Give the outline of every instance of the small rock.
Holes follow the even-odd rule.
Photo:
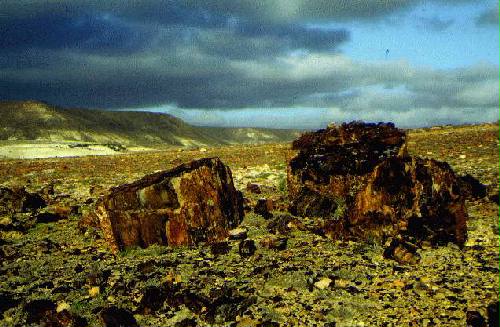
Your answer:
[[[18,303],[18,301],[13,298],[9,293],[6,293],[0,292],[0,317],[4,314],[2,313],[9,309],[16,306]]]
[[[231,230],[228,233],[230,241],[231,240],[242,240],[247,238],[247,230],[248,229],[239,227]]]
[[[287,248],[287,244],[288,238],[284,237],[278,237],[266,236],[268,237],[264,237],[260,242],[260,245],[265,248],[276,250],[280,250],[278,251],[284,250]]]
[[[197,327],[198,325],[197,320],[194,318],[184,318],[184,319],[175,323],[174,327]]]
[[[272,201],[273,200],[269,199],[262,198],[257,200],[257,204],[255,206],[254,211],[255,213],[260,215],[266,219],[272,218],[273,214],[269,211],[272,211],[274,206]]]
[[[211,254],[216,255],[214,256],[227,254],[230,250],[230,246],[229,246],[228,242],[217,242],[219,243],[214,243],[210,245],[210,250]]]
[[[466,318],[466,326],[469,327],[486,327],[486,322],[485,320],[479,312],[475,311],[467,311]]]
[[[0,187],[0,213],[12,213],[33,212],[37,210],[46,206],[46,203],[41,196],[27,192],[24,188],[14,188],[10,189],[5,187]]]
[[[325,277],[314,283],[314,286],[319,289],[321,290],[325,289],[329,287],[332,281],[330,278]]]
[[[239,247],[239,254],[243,257],[249,257],[251,256],[255,253],[256,249],[255,243],[254,240],[248,240],[248,239],[240,242]]]
[[[491,327],[498,327],[499,325],[499,301],[492,303],[488,306],[487,310],[488,318],[488,326]]]
[[[260,185],[255,183],[251,183],[249,182],[246,187],[246,190],[249,192],[256,194],[261,194],[262,192]]]
[[[412,244],[396,238],[391,240],[391,241],[388,247],[384,251],[383,256],[388,259],[392,259],[396,261],[401,264],[415,264],[421,259],[417,252],[417,247]]]
[[[467,156],[464,154],[463,154],[458,157],[461,159],[466,159]]]
[[[99,314],[100,318],[104,324],[105,327],[139,327],[136,320],[131,312],[125,309],[113,306],[106,308],[102,309]]]

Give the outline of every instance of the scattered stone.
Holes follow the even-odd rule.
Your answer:
[[[136,320],[131,312],[125,309],[113,306],[102,309],[100,312],[99,316],[101,320],[104,324],[104,327],[125,327],[123,326],[132,327],[139,327]]]
[[[388,247],[384,251],[383,256],[387,259],[392,259],[396,261],[401,264],[416,264],[420,260],[420,256],[417,252],[417,247],[410,243],[396,238],[392,239]]]
[[[0,292],[0,317],[2,316],[4,312],[11,308],[16,307],[19,302],[19,301],[15,299],[12,295],[8,293]]]
[[[246,228],[239,227],[229,231],[228,234],[230,240],[242,240],[247,238],[247,232],[248,232]]]
[[[499,204],[499,192],[497,191],[496,193],[490,194],[488,198],[489,198],[490,201],[494,203]]]
[[[288,238],[284,237],[279,237],[267,236],[262,239],[259,243],[262,247],[275,250],[281,251],[286,249],[287,248]]]
[[[485,197],[487,194],[487,187],[478,180],[471,175],[467,174],[459,177],[459,181],[460,191],[462,195],[469,199],[479,199]]]
[[[246,190],[249,192],[256,194],[261,194],[262,192],[261,187],[260,185],[255,183],[249,183],[251,182],[247,183]]]
[[[458,179],[448,164],[430,159],[424,159],[408,156],[406,150],[406,134],[390,123],[368,124],[354,122],[337,127],[332,127],[312,133],[307,133],[293,143],[293,148],[300,152],[289,161],[287,177],[291,202],[290,211],[293,215],[322,217],[326,220],[323,228],[326,235],[337,238],[353,235],[362,238],[372,238],[381,240],[388,236],[405,235],[439,244],[454,242],[462,246],[466,239],[466,222],[467,214],[464,203],[464,198],[461,194]]]
[[[256,249],[255,243],[254,240],[250,240],[248,239],[240,242],[239,247],[239,254],[243,257],[249,257],[253,255],[255,253]]]
[[[321,290],[325,289],[329,287],[332,281],[330,278],[325,277],[314,283],[314,286],[319,289]]]
[[[500,325],[499,322],[499,301],[492,303],[487,307],[488,323],[488,327],[497,327]]]
[[[37,210],[46,206],[46,202],[44,201],[42,197],[37,194],[29,193],[23,188],[14,188],[10,189],[6,187],[0,187],[0,214],[4,213],[18,213],[33,212]]]
[[[270,199],[260,198],[262,199],[258,199],[256,204],[254,210],[255,213],[260,215],[266,219],[270,219],[273,216],[271,212],[273,209],[273,201]]]
[[[267,229],[270,233],[274,234],[278,234],[287,235],[290,231],[294,229],[299,230],[305,230],[304,224],[298,219],[288,214],[279,214],[271,220],[269,222],[267,225]]]
[[[466,316],[466,326],[469,327],[486,327],[486,322],[484,318],[478,311],[467,311]]]
[[[25,304],[24,308],[27,313],[27,318],[26,322],[29,324],[35,324],[38,326],[65,327],[81,327],[88,326],[87,321],[83,318],[74,315],[65,309],[57,312],[57,307],[55,303],[49,300],[35,300]]]
[[[175,323],[174,327],[197,327],[198,325],[197,320],[194,318],[184,318],[184,319]]]
[[[228,237],[228,230],[237,226],[243,218],[242,196],[240,192],[235,189],[230,169],[223,164],[218,158],[206,158],[187,163],[167,171],[163,171],[149,175],[131,184],[127,184],[111,189],[109,193],[100,199],[96,205],[96,212],[105,237],[112,249],[116,251],[128,246],[137,246],[146,247],[152,244],[177,245],[192,245],[201,242],[216,242]]]
[[[219,242],[218,243],[214,243],[210,245],[210,250],[211,254],[215,255],[215,256],[228,254],[230,250],[229,242]]]
[[[64,218],[64,217],[54,213],[48,212],[41,212],[36,215],[36,220],[35,218],[36,223],[49,223],[56,222]]]
[[[139,305],[140,311],[144,314],[150,314],[155,312],[162,308],[163,304],[167,297],[166,290],[162,288],[155,286],[149,286],[143,291],[143,295],[141,301]]]

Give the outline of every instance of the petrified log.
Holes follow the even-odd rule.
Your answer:
[[[451,241],[462,245],[466,239],[466,219],[467,215],[458,179],[448,164],[433,160],[411,157],[406,153],[405,132],[395,128],[393,124],[366,124],[355,122],[337,127],[333,126],[317,132],[306,134],[294,142],[293,148],[299,150],[298,154],[288,162],[288,182],[291,214],[302,216],[317,216],[325,218],[324,233],[334,237],[349,235],[380,239],[401,234],[413,237],[419,240],[428,240],[434,243],[443,243]]]
[[[334,213],[336,209],[352,199],[374,167],[389,157],[398,156],[402,157],[406,155],[405,133],[394,127],[393,123],[366,124],[358,122],[354,122],[338,127],[332,126],[316,132],[305,134],[293,142],[293,149],[300,150],[298,154],[288,162],[287,182],[289,197],[291,201],[290,210],[292,214],[303,216],[327,216]]]
[[[96,205],[96,211],[100,225],[104,232],[105,237],[114,250],[120,250],[127,246],[137,246],[146,247],[151,244],[178,245],[191,245],[200,242],[215,242],[224,239],[227,235],[227,231],[237,226],[243,218],[242,196],[240,192],[235,189],[230,169],[223,164],[218,158],[206,158],[181,165],[171,170],[160,172],[146,176],[131,184],[127,184],[111,189],[110,193],[99,199]]]

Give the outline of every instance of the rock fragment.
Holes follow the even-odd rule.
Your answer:
[[[252,240],[247,239],[240,242],[239,247],[239,252],[240,256],[245,257],[249,257],[253,255],[255,253],[256,249],[255,242]]]
[[[270,199],[260,198],[262,199],[258,199],[256,204],[254,210],[255,213],[260,215],[266,219],[272,218],[273,214],[271,212],[273,209],[273,201]]]
[[[487,309],[488,321],[488,327],[495,327],[499,326],[499,301],[497,301],[490,304]]]
[[[237,226],[243,218],[242,197],[241,193],[235,189],[230,169],[217,158],[205,158],[181,165],[173,169],[149,175],[131,184],[126,184],[112,189],[96,203],[96,214],[107,241],[115,252],[129,246],[137,246],[146,247],[152,244],[177,245],[190,245],[202,242],[216,242],[228,237],[228,230]]]
[[[14,188],[0,187],[0,214],[4,213],[18,213],[33,212],[37,210],[46,206],[46,202],[44,201],[42,197],[37,194],[28,192],[23,188]]]
[[[138,327],[138,323],[131,312],[125,309],[113,306],[102,309],[100,312],[99,316],[105,327],[120,327],[124,326],[131,327]]]
[[[469,327],[486,327],[486,322],[483,316],[477,311],[467,311],[466,318],[466,326]]]

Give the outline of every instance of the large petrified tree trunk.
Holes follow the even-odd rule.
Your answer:
[[[390,123],[368,124],[354,122],[337,127],[331,126],[326,129],[304,135],[293,143],[293,148],[300,151],[289,161],[287,178],[291,213],[300,216],[317,216],[325,218],[324,232],[333,236],[351,235],[380,238],[402,234],[435,242],[452,241],[462,245],[466,238],[466,212],[457,177],[447,164],[431,160],[409,157],[406,150],[406,134]]]
[[[96,205],[96,212],[101,227],[107,240],[114,250],[120,250],[127,246],[138,246],[145,247],[152,244],[185,245],[195,244],[199,242],[211,242],[218,241],[226,237],[228,230],[237,226],[243,218],[242,197],[240,192],[235,189],[230,169],[223,164],[218,158],[206,158],[181,165],[171,170],[159,172],[145,177],[131,184],[127,184],[111,189],[110,193],[99,199]]]

